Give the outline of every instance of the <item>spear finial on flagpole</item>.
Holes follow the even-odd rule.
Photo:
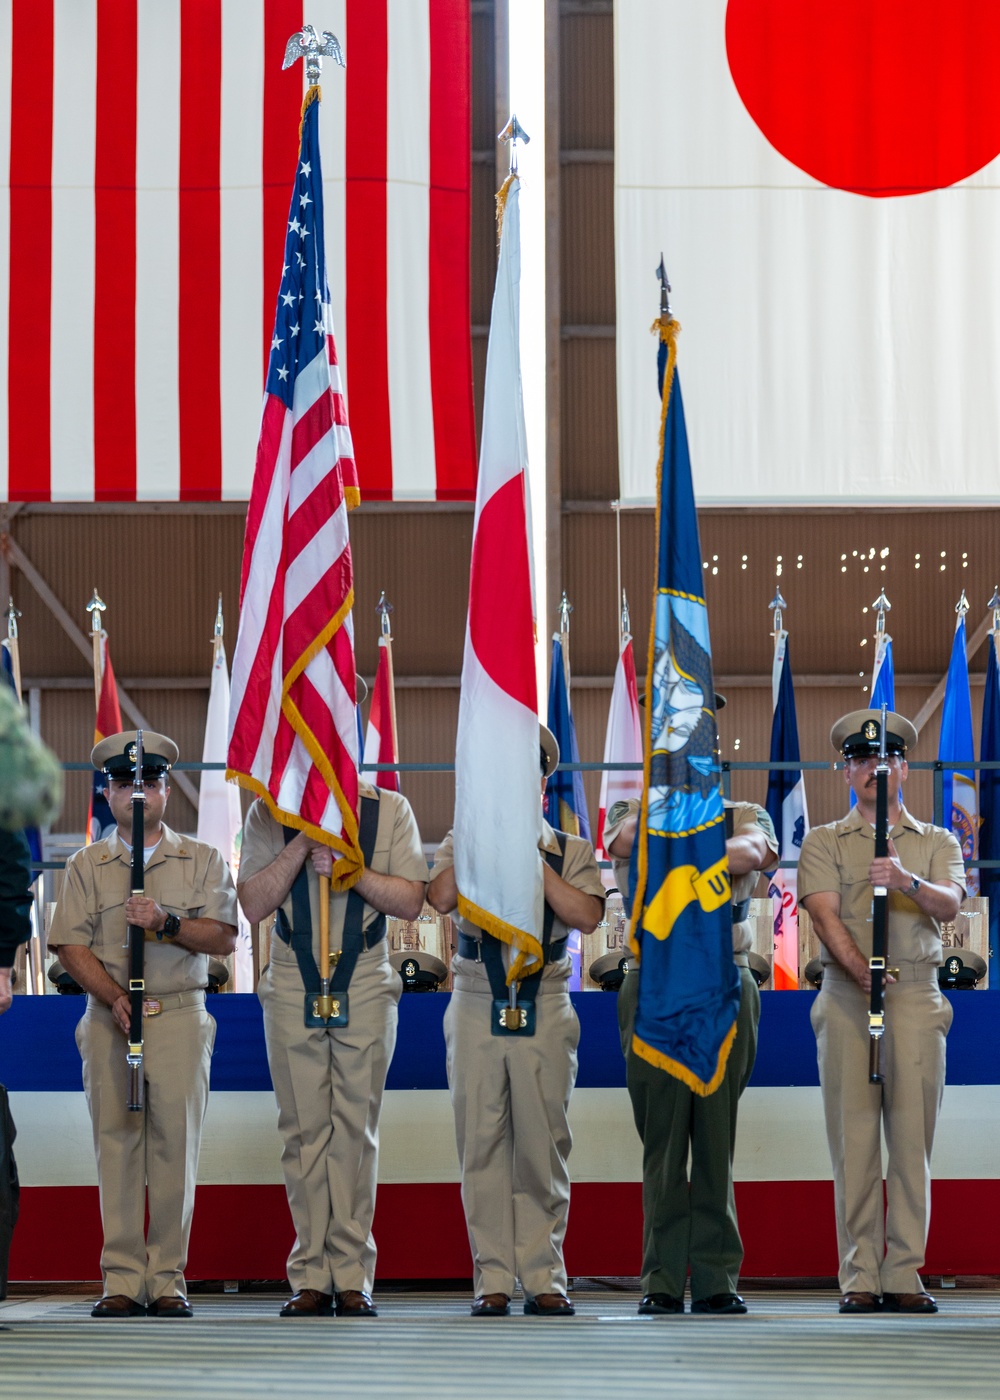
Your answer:
[[[22,691],[19,652],[19,637],[17,621],[22,615],[20,610],[16,608],[12,596],[9,596],[7,615],[7,632],[8,650],[10,655],[12,672],[18,699],[22,699]]]
[[[390,616],[393,611],[393,605],[387,601],[385,592],[383,589],[380,594],[380,598],[375,610],[380,615],[381,635],[391,640],[391,629]]]
[[[661,257],[656,274],[660,282],[660,314],[662,319],[669,320],[672,315],[669,300],[669,295],[672,289],[667,276],[664,257],[661,251]]]
[[[517,150],[517,141],[521,141],[526,145],[530,143],[530,137],[519,122],[516,113],[512,113],[506,125],[498,135],[496,139],[509,143],[510,149],[509,175],[515,177],[518,173]]]
[[[223,596],[221,591],[218,596],[217,612],[214,624],[212,644],[214,649],[214,656],[217,657],[221,646],[223,645],[224,635]]]
[[[883,588],[872,606],[876,611],[876,643],[884,633],[886,615],[891,609],[891,604],[887,597]]]
[[[775,597],[768,606],[773,613],[773,628],[772,635],[777,637],[783,629],[782,624],[782,618],[783,610],[788,606],[781,594],[780,589],[776,589]]]
[[[106,605],[100,597],[95,585],[92,597],[86,608],[91,617],[91,633],[93,652],[93,660],[95,695],[95,711],[100,705],[100,700],[102,676],[101,642],[103,630],[103,615],[106,610]]]
[[[288,39],[282,68],[287,69],[300,57],[305,60],[308,87],[318,87],[323,57],[330,57],[342,68],[346,67],[342,48],[337,38],[330,31],[323,31],[321,36],[313,25],[305,24],[301,31],[296,32]]]
[[[955,611],[963,619],[969,610],[969,605],[964,588],[963,588],[958,602],[955,606]]]

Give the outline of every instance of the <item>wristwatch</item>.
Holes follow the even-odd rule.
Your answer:
[[[180,917],[170,912],[166,917],[164,924],[160,932],[164,936],[171,938],[175,937],[180,929]]]
[[[922,882],[916,876],[912,876],[910,884],[907,888],[906,893],[909,897],[914,898],[919,890]]]

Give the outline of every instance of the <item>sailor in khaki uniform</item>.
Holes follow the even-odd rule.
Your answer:
[[[702,1098],[678,1080],[633,1054],[632,1039],[639,980],[633,968],[626,976],[618,995],[619,1022],[635,1123],[643,1144],[643,1246],[641,1315],[683,1314],[685,1285],[690,1266],[692,1311],[723,1315],[747,1312],[737,1290],[743,1249],[737,1221],[732,1173],[739,1100],[749,1081],[755,1061],[761,999],[747,959],[752,942],[748,905],[761,871],[772,869],[779,857],[776,836],[768,812],[755,804],[726,801],[727,854],[732,882],[733,955],[740,972],[741,993],[736,1034],[722,1083],[714,1093]],[[615,804],[609,811],[602,842],[612,857],[618,888],[629,895],[629,859],[635,839],[640,803],[634,800]]]
[[[458,917],[459,949],[453,961],[454,989],[444,1020],[448,1072],[462,1177],[462,1195],[474,1264],[474,1316],[506,1315],[517,1278],[525,1294],[524,1312],[546,1316],[573,1315],[562,1249],[569,1209],[570,1183],[567,1162],[572,1140],[566,1113],[576,1076],[579,1023],[566,988],[572,967],[565,945],[570,927],[591,933],[602,916],[605,893],[590,842],[556,831],[543,819],[540,844],[549,937],[545,966],[536,985],[534,1034],[493,1034],[491,1016],[494,995],[480,929]],[[453,836],[450,831],[437,852],[427,899],[439,912],[451,914],[457,906]],[[551,731],[540,725],[542,786],[559,763],[559,747]],[[509,949],[496,940],[497,974],[502,982],[509,967]],[[529,979],[521,984],[520,1004],[526,1005]]]
[[[902,785],[907,775],[906,754],[917,742],[916,728],[899,714],[887,713],[889,856],[874,858],[875,768],[879,748],[880,710],[861,710],[846,715],[833,726],[830,742],[845,757],[845,775],[858,803],[846,818],[807,833],[798,866],[798,894],[823,945],[824,982],[810,1014],[817,1039],[820,1076],[834,1179],[842,1312],[871,1312],[881,1308],[923,1314],[937,1311],[920,1278],[929,1222],[931,1149],[945,1081],[945,1038],[952,1019],[951,1007],[939,990],[936,971],[943,960],[940,923],[955,918],[965,891],[963,862],[958,842],[950,832],[913,818],[902,804]],[[868,1083],[870,970],[873,887],[888,888],[888,962],[883,1046],[884,1086]],[[881,1134],[884,1129],[888,1152],[886,1178],[887,1218],[883,1206]]]
[[[145,888],[143,896],[130,896],[131,831],[135,730],[108,737],[94,748],[91,761],[109,777],[105,793],[118,827],[112,834],[70,857],[48,941],[65,969],[88,994],[87,1008],[76,1032],[97,1158],[104,1240],[101,1264],[105,1293],[92,1315],[105,1318],[141,1315],[191,1317],[184,1280],[202,1129],[207,1104],[215,1022],[204,1007],[210,956],[226,956],[235,950],[237,914],[235,890],[227,866],[216,848],[174,833],[162,820],[170,790],[166,774],[179,755],[174,741],[144,730],[145,830]],[[141,1113],[127,1110],[126,1048],[129,1024],[127,924],[146,928],[144,1030],[145,1107]]]
[[[376,1316],[371,1297],[377,1252],[371,1231],[376,1195],[379,1119],[386,1076],[395,1045],[401,980],[389,960],[385,939],[385,915],[416,920],[423,906],[428,871],[416,822],[407,800],[400,794],[361,782],[361,848],[370,840],[363,875],[350,894],[330,894],[330,966],[349,968],[344,925],[357,956],[347,987],[347,1024],[307,1027],[304,1020],[304,976],[299,956],[314,968],[319,952],[318,876],[332,873],[331,849],[277,822],[260,799],[252,805],[244,826],[239,877],[240,901],[249,920],[256,923],[278,910],[268,965],[259,985],[270,1070],[279,1109],[283,1171],[296,1237],[286,1268],[293,1295],[281,1310],[282,1317],[337,1316]]]

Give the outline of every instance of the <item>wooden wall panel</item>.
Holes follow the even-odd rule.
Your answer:
[[[615,319],[613,166],[608,162],[564,165],[561,174],[561,232],[560,247],[561,265],[562,319],[565,324],[612,326]]]
[[[617,498],[619,490],[615,361],[615,341],[611,338],[563,339],[561,361],[562,384],[561,409],[561,460],[564,499],[608,502]]]
[[[614,41],[613,18],[609,6],[600,6],[584,14],[578,9],[562,15],[560,23],[560,130],[563,149],[612,149],[614,144]]]

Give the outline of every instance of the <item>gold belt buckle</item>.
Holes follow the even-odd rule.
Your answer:
[[[143,1018],[158,1016],[163,1010],[160,999],[150,998],[144,998],[143,1003]]]

